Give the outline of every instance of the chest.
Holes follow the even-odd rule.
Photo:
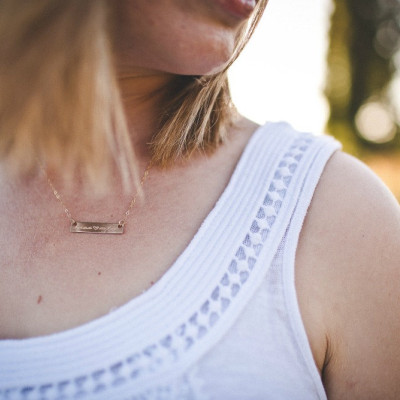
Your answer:
[[[160,279],[188,245],[225,188],[237,160],[235,156],[228,159],[218,153],[215,157],[207,158],[190,168],[177,168],[172,172],[156,171],[147,179],[144,198],[138,200],[132,210],[122,235],[69,233],[69,223],[59,203],[46,185],[38,186],[40,190],[27,189],[25,195],[18,198],[11,196],[12,201],[4,202],[6,212],[0,232],[2,252],[0,263],[2,277],[0,284],[0,337],[27,337],[50,333],[74,327],[103,315],[144,292]],[[130,197],[111,196],[103,200],[86,203],[77,198],[69,199],[65,195],[64,200],[76,220],[117,222],[130,202]],[[218,175],[212,172],[218,170]]]

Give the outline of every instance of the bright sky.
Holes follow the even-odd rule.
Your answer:
[[[231,68],[230,79],[233,100],[241,113],[259,123],[283,120],[290,122],[297,129],[318,133],[323,131],[328,114],[328,107],[323,95],[324,78],[326,69],[325,64],[329,18],[332,8],[330,0],[270,0],[264,15],[251,40],[240,57]]]

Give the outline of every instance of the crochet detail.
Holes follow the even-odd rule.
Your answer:
[[[95,389],[90,391],[88,386],[85,388],[86,377],[80,377],[74,380],[77,390],[74,392],[68,389],[69,381],[64,381],[54,385],[50,384],[42,385],[36,391],[34,387],[26,387],[20,390],[14,389],[10,389],[0,393],[3,399],[39,399],[44,400],[51,399],[58,400],[77,399],[92,398],[99,394],[103,394],[106,389],[106,383],[97,385]],[[134,395],[122,398],[121,400],[196,400],[196,393],[203,393],[202,383],[194,375],[185,374],[178,379],[165,385],[160,385],[151,387],[146,390]],[[202,399],[208,398],[202,394]]]
[[[204,339],[220,321],[246,283],[254,270],[260,253],[278,216],[292,178],[305,152],[313,140],[312,135],[302,135],[296,139],[281,159],[270,183],[263,201],[256,213],[242,242],[236,250],[233,257],[227,264],[226,269],[200,306],[188,319],[183,321],[172,330],[157,341],[104,368],[93,371],[87,374],[58,382],[46,382],[38,386],[16,387],[0,390],[0,399],[43,399],[62,400],[96,398],[97,393],[106,396],[106,391],[110,388],[122,387],[128,383],[137,383],[129,400],[178,399],[195,399],[192,385],[185,374],[174,383],[156,387],[151,386],[151,375],[165,371],[169,371],[174,364],[195,348],[196,344]],[[150,381],[149,389],[143,390]]]
[[[125,398],[125,400],[196,400],[196,393],[201,393],[201,399],[207,400],[208,396],[203,393],[202,382],[199,382],[195,375],[191,374],[184,374],[182,377],[170,384],[163,386],[152,387],[145,391],[139,394]]]

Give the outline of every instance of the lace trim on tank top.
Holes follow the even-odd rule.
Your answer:
[[[295,136],[291,135],[291,144],[286,146],[286,150],[277,163],[272,179],[267,184],[262,201],[258,204],[238,247],[234,248],[233,257],[227,261],[223,271],[207,293],[204,293],[204,299],[188,318],[181,321],[157,340],[144,347],[135,350],[122,359],[75,377],[54,382],[42,377],[43,384],[5,387],[0,387],[0,399],[64,399],[107,398],[107,392],[114,396],[120,389],[122,394],[127,384],[132,395],[124,398],[145,400],[158,399],[194,399],[198,389],[185,372],[195,361],[217,339],[210,339],[218,326],[223,324],[223,320],[230,310],[238,306],[240,294],[249,283],[256,270],[266,268],[257,265],[260,254],[269,239],[283,208],[292,180],[300,162],[312,143],[317,142],[313,136],[305,134]],[[188,357],[193,352],[194,358]],[[250,298],[251,293],[245,296]]]

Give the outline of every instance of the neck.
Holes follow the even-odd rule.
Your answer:
[[[174,76],[170,74],[139,69],[132,70],[118,70],[118,81],[129,129],[132,134],[132,141],[137,157],[144,158],[148,158],[148,144],[156,133],[159,127],[159,122],[165,100],[166,91]]]

